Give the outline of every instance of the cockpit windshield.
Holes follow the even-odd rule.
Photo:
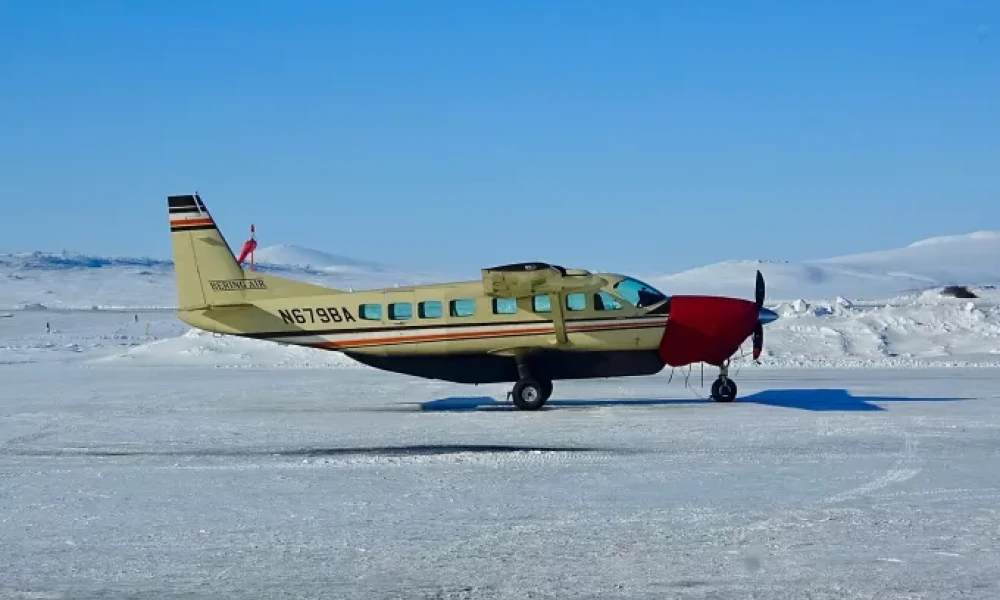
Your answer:
[[[628,277],[618,282],[614,287],[616,292],[630,303],[640,308],[651,306],[667,299],[667,296],[646,283],[633,278]]]

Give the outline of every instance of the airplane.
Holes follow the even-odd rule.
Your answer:
[[[718,402],[734,402],[739,388],[729,374],[730,361],[748,337],[752,337],[753,360],[758,361],[763,347],[763,327],[779,316],[763,306],[766,283],[757,271],[754,300],[704,295],[668,295],[631,276],[569,268],[544,262],[523,262],[483,268],[479,279],[395,288],[346,291],[275,276],[243,267],[246,246],[237,260],[199,194],[168,195],[168,212],[176,282],[178,318],[192,327],[211,332],[340,352],[371,367],[418,377],[466,384],[513,383],[512,400],[518,410],[540,410],[552,394],[554,381],[651,375],[666,368],[704,363],[720,368],[709,397]]]

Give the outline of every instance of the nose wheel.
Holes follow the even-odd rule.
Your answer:
[[[728,361],[720,367],[720,374],[716,381],[711,385],[711,398],[717,402],[733,402],[737,396],[738,388],[734,380],[729,378],[728,373]]]
[[[711,391],[711,396],[714,401],[719,402],[733,402],[737,395],[738,389],[734,380],[720,377],[712,384]]]

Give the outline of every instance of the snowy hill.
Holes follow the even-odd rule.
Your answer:
[[[834,299],[838,297],[866,300],[882,299],[900,295],[919,293],[927,289],[949,285],[966,285],[979,286],[1000,284],[1000,232],[983,231],[964,235],[933,238],[916,242],[902,248],[803,262],[727,261],[675,274],[647,276],[648,281],[668,294],[692,293],[729,295],[750,298],[753,294],[754,273],[759,268],[767,280],[769,301],[804,299]]]

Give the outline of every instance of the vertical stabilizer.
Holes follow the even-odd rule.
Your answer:
[[[182,310],[202,308],[212,305],[237,303],[245,300],[247,281],[231,250],[199,196],[195,195],[168,196],[169,220],[177,290],[178,308]]]

